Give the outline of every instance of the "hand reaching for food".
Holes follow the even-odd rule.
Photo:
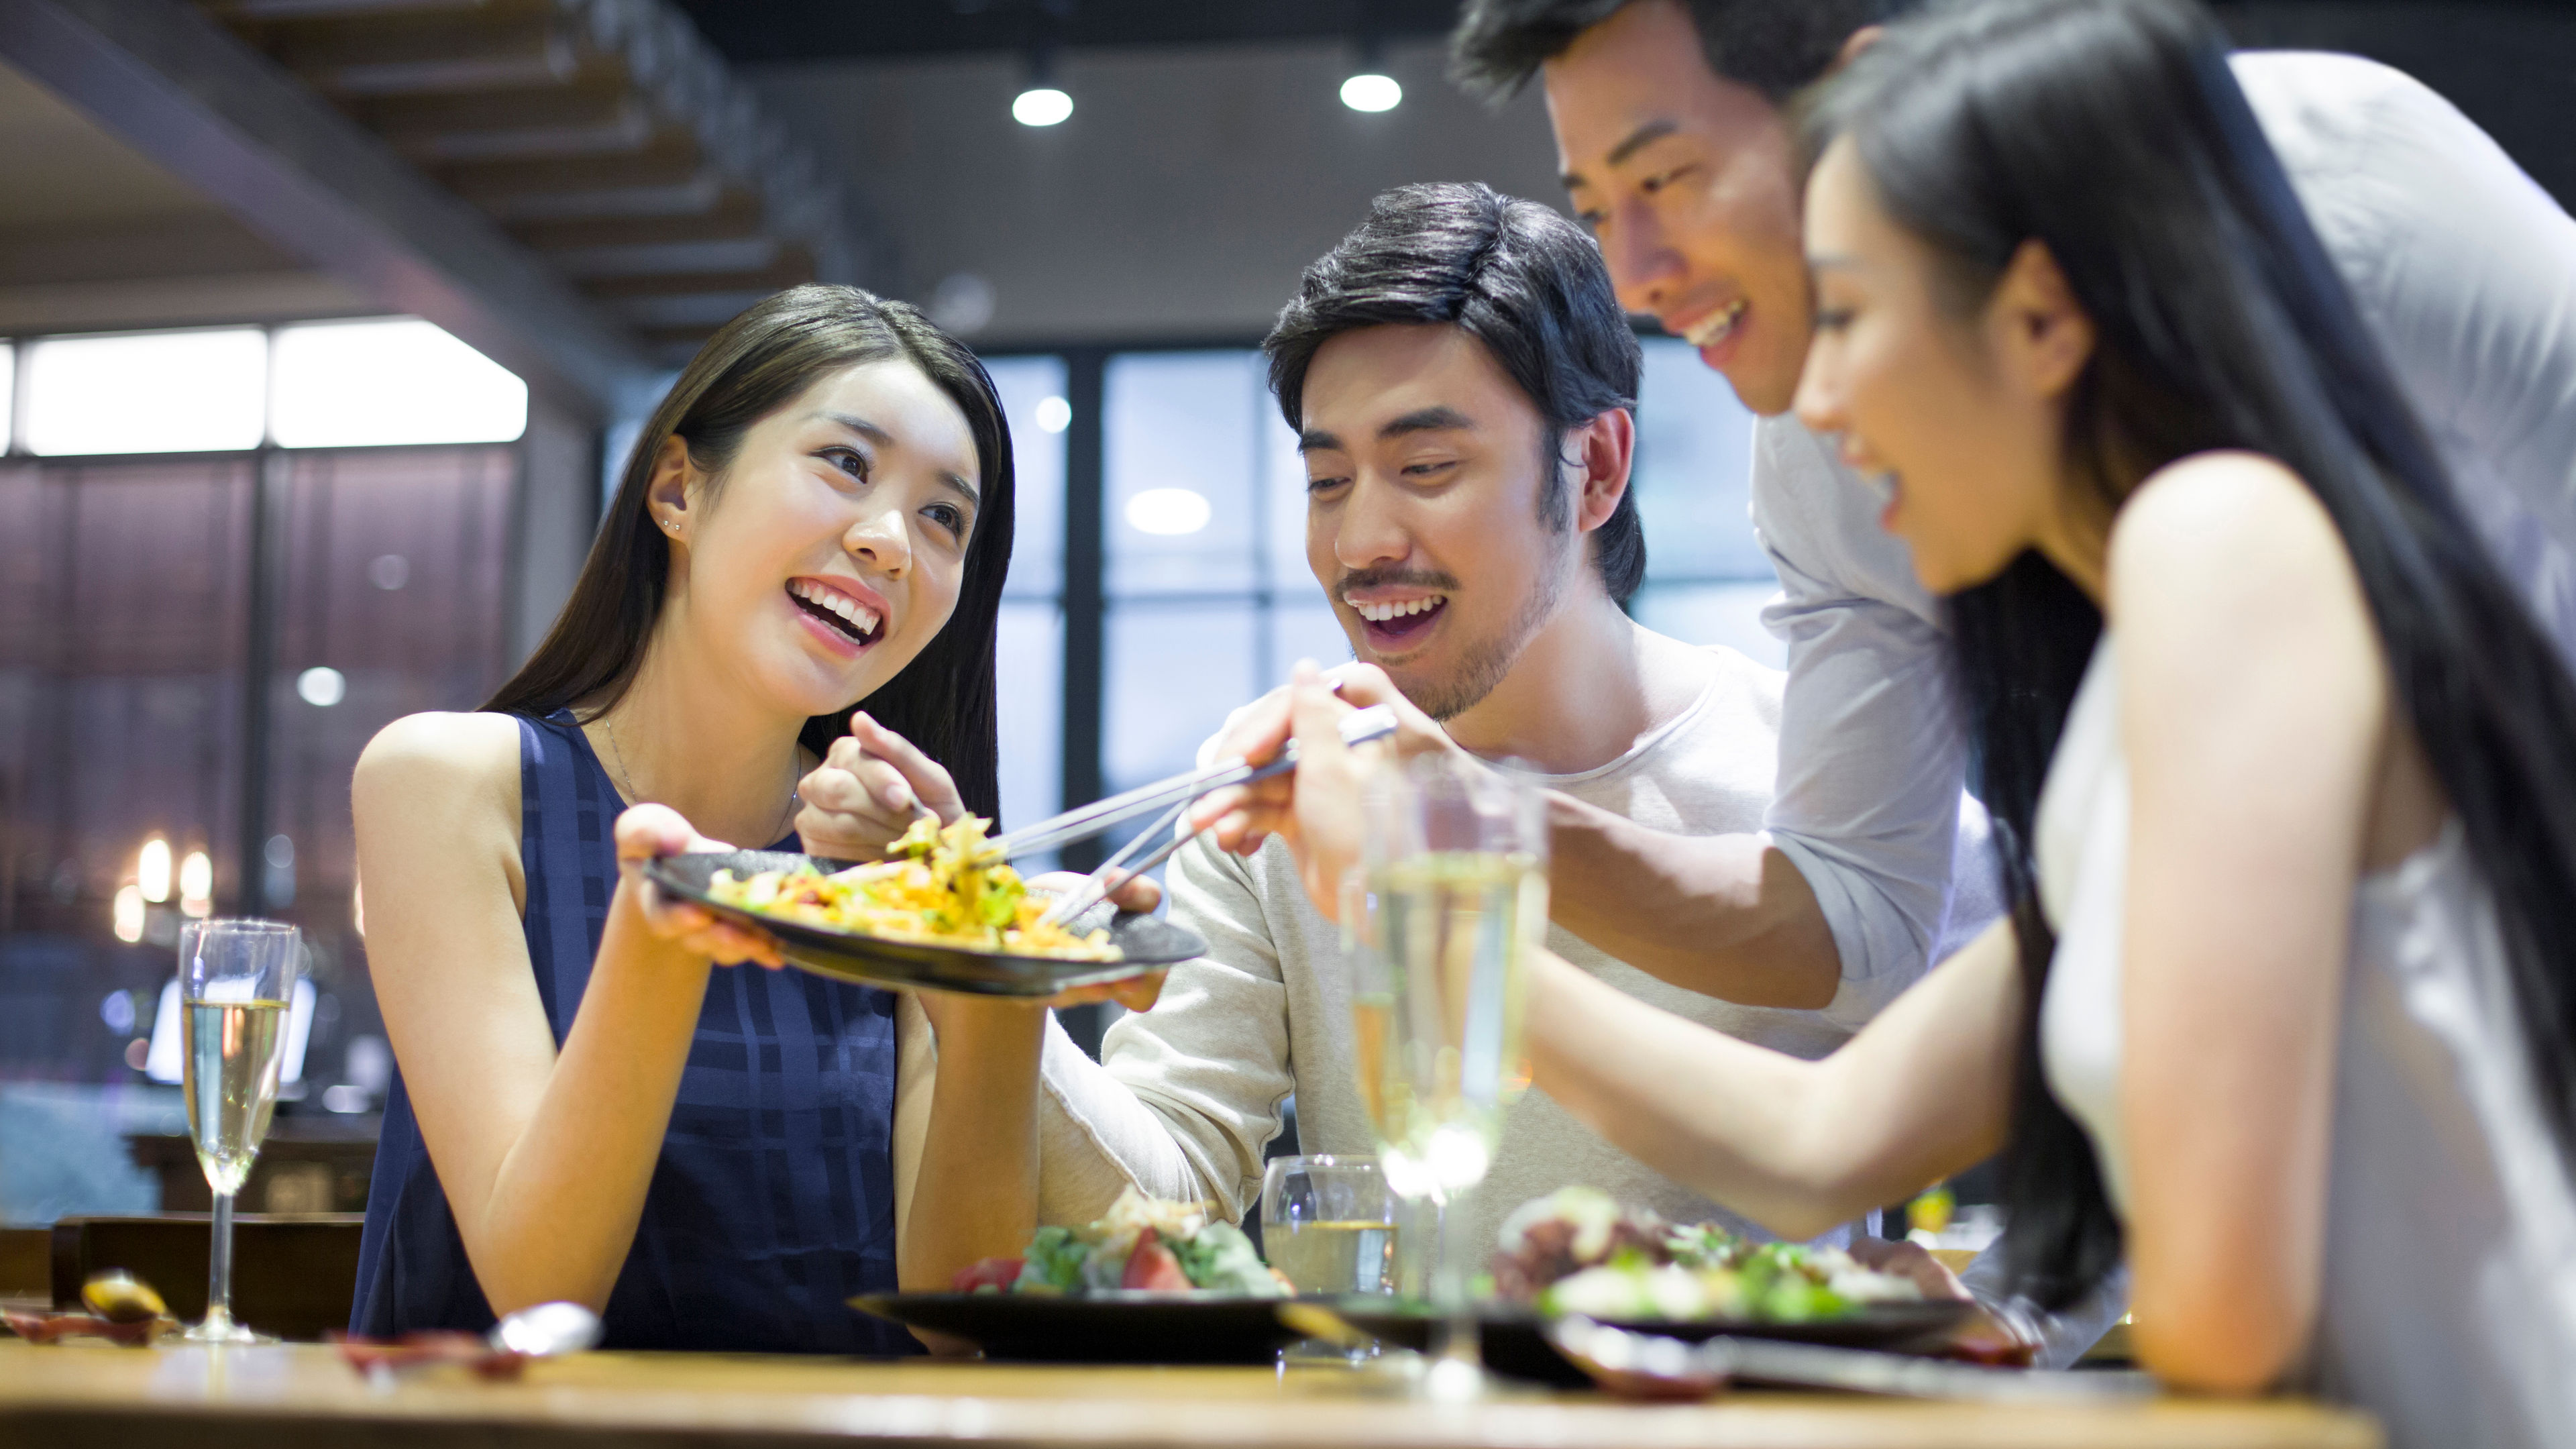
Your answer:
[[[1211,792],[1195,805],[1190,815],[1224,850],[1248,856],[1277,834],[1305,861],[1312,850],[1323,897],[1336,891],[1340,865],[1358,856],[1358,766],[1370,756],[1356,755],[1330,728],[1355,709],[1384,704],[1399,722],[1391,747],[1399,759],[1434,751],[1466,753],[1375,666],[1352,663],[1325,672],[1302,660],[1291,683],[1234,712],[1216,749],[1217,757],[1267,762],[1293,737],[1301,739],[1298,771]],[[1321,732],[1332,743],[1308,745],[1303,734]],[[1315,770],[1310,748],[1327,755],[1326,767]]]
[[[775,970],[784,964],[777,943],[770,935],[719,919],[701,907],[685,901],[666,900],[641,871],[646,861],[674,855],[732,850],[730,845],[701,836],[679,813],[663,805],[643,803],[621,813],[613,829],[621,878],[619,892],[632,892],[647,930],[681,948],[728,966],[750,960]]]
[[[1248,785],[1212,791],[1192,808],[1190,819],[1214,833],[1219,847],[1249,855],[1274,834],[1291,848],[1310,899],[1327,919],[1338,919],[1340,882],[1360,856],[1364,837],[1362,787],[1372,763],[1391,747],[1398,758],[1435,751],[1451,752],[1477,769],[1485,768],[1400,693],[1381,670],[1356,663],[1326,674],[1309,661],[1298,662],[1290,685],[1237,713],[1219,747],[1221,755],[1240,750],[1255,763],[1272,757],[1293,736],[1299,747],[1297,770]],[[1339,723],[1358,708],[1383,704],[1398,718],[1393,740],[1354,747],[1341,740]]]
[[[926,810],[943,825],[953,823],[966,813],[960,794],[947,770],[897,733],[862,712],[852,714],[849,734],[833,742],[823,763],[801,781],[797,790],[803,805],[795,819],[798,833],[808,854],[851,861],[873,861],[887,858],[893,845]]]

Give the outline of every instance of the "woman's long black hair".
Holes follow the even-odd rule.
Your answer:
[[[1805,107],[1809,155],[1848,135],[1890,214],[1940,255],[1955,310],[1973,315],[2024,241],[2043,242],[2098,331],[2097,351],[2070,399],[2069,471],[2115,500],[2155,468],[2203,449],[2253,449],[2294,469],[2326,508],[2352,557],[2403,709],[2441,782],[2499,912],[2521,1033],[2544,1111],[2563,1153],[2576,1154],[2576,685],[2466,524],[2441,463],[2311,226],[2230,70],[2224,33],[2190,0],[1981,0],[1896,25]],[[2027,998],[2005,1179],[2015,1268],[2026,1290],[2050,1305],[2073,1298],[2117,1263],[2121,1238],[2086,1137],[2049,1092],[2039,1070],[2037,1005],[2055,943],[2034,894],[2031,843],[2041,781],[2102,622],[2091,602],[2033,553],[1951,601],[1952,638],[2010,892]]]
[[[648,522],[647,491],[664,440],[678,436],[717,491],[748,429],[829,374],[855,365],[898,358],[914,365],[961,409],[978,453],[980,498],[955,607],[947,623],[915,660],[864,700],[808,721],[799,738],[819,755],[847,731],[849,713],[859,705],[949,769],[968,811],[997,816],[996,629],[1013,534],[1013,457],[1005,415],[987,372],[969,350],[907,305],[848,286],[812,284],[781,291],[734,318],[700,349],[642,430],[573,592],[542,644],[483,709],[541,717],[567,707],[590,719],[614,705],[632,683],[665,598],[670,542]]]

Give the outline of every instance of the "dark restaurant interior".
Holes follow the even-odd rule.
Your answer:
[[[208,1211],[186,1115],[174,946],[191,920],[250,915],[298,925],[310,958],[292,1007],[276,1123],[241,1199],[243,1312],[310,1313],[307,1335],[340,1325],[393,1063],[361,933],[349,778],[362,748],[399,716],[476,708],[531,653],[568,595],[645,417],[701,342],[764,295],[809,281],[851,283],[916,305],[980,356],[1008,413],[1020,515],[998,632],[1001,826],[1021,824],[1189,769],[1201,744],[1302,659],[1348,660],[1342,625],[1306,575],[1304,470],[1258,349],[1300,275],[1394,185],[1467,180],[1567,210],[1539,90],[1488,105],[1447,76],[1452,0],[0,0],[0,919],[0,1298],[53,1306],[118,1225]],[[1643,316],[1634,491],[1652,547],[1628,613],[1666,636],[1786,663],[1760,612],[1779,586],[1747,511],[1753,417],[1686,343]],[[2576,207],[2576,14],[2561,4],[2409,0],[2221,0],[2210,7],[2240,46],[2352,52],[2407,72],[2459,107],[2563,206]],[[144,1248],[174,1309],[202,1304],[203,1216],[185,1216],[186,1239]],[[1984,1221],[1998,1186],[1983,1168],[1953,1183],[1964,1221]],[[1060,1010],[1068,1034],[1094,1053],[1117,1006]],[[1046,863],[1089,870],[1134,828],[1051,854]]]

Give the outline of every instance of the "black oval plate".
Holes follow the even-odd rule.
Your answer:
[[[1080,931],[1105,928],[1124,958],[1116,962],[1078,961],[950,948],[832,929],[767,915],[718,901],[707,893],[708,884],[716,870],[731,869],[738,878],[763,870],[791,870],[815,862],[795,853],[742,850],[663,857],[645,865],[645,876],[671,895],[696,903],[720,917],[773,935],[789,963],[823,976],[877,986],[932,989],[1004,997],[1045,998],[1074,987],[1125,979],[1205,954],[1207,944],[1196,932],[1154,915],[1118,912],[1104,902],[1072,923]]]
[[[1974,1305],[1961,1300],[1869,1305],[1843,1318],[1795,1323],[1734,1320],[1603,1320],[1621,1328],[1695,1343],[1721,1335],[1899,1352],[1927,1346],[1963,1319]],[[1557,1352],[1543,1334],[1544,1319],[1531,1308],[1489,1303],[1479,1313],[1480,1350],[1486,1366],[1496,1372],[1558,1386],[1590,1387],[1591,1379]],[[1420,1350],[1427,1347],[1436,1319],[1420,1306],[1398,1306],[1390,1298],[1345,1296],[1331,1306],[1344,1320],[1388,1345]]]
[[[1269,1364],[1280,1350],[1304,1337],[1280,1323],[1276,1310],[1285,1299],[1198,1293],[1119,1291],[1077,1296],[1009,1293],[879,1294],[850,1298],[851,1307],[907,1326],[951,1335],[976,1343],[989,1358],[1020,1361],[1155,1364]]]

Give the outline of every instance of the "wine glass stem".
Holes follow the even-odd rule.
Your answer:
[[[1435,1200],[1437,1248],[1432,1288],[1434,1304],[1443,1318],[1433,1359],[1436,1366],[1449,1366],[1445,1376],[1452,1385],[1471,1384],[1481,1369],[1479,1327],[1470,1292],[1473,1264],[1464,1218],[1465,1194],[1454,1190]]]
[[[213,1225],[210,1255],[210,1272],[206,1324],[211,1329],[229,1327],[231,1323],[230,1300],[235,1194],[227,1192],[213,1194]]]

